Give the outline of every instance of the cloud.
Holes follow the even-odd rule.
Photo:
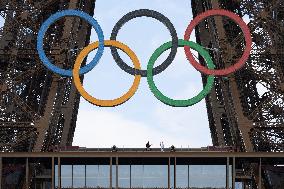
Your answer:
[[[208,121],[204,117],[208,116],[205,108],[205,104],[204,100],[201,102],[193,106],[186,108],[174,108],[161,104],[155,108],[154,114],[155,114],[157,125],[160,125],[163,130],[174,138],[179,140],[174,141],[175,144],[178,144],[178,146],[184,145],[192,147],[198,147],[207,146],[212,144],[210,137],[210,133],[208,125]]]
[[[175,108],[165,105],[157,100],[149,90],[146,78],[143,78],[136,94],[127,103],[115,108],[98,108],[91,105],[87,102],[83,100],[81,101],[74,141],[73,145],[92,147],[110,147],[115,144],[119,147],[144,147],[148,139],[155,147],[159,147],[159,142],[164,141],[166,147],[171,145],[187,147],[187,145],[194,147],[206,146],[211,143],[210,135],[207,118],[206,110],[204,101],[194,106],[186,108]],[[159,11],[169,18],[175,26],[180,38],[182,38],[186,27],[192,18],[190,11],[190,4],[186,1],[175,2],[171,0],[167,0],[147,1],[143,0],[131,1],[121,1],[118,6],[115,0],[99,0],[96,4],[95,16],[103,28],[106,39],[107,39],[117,21],[126,13],[130,11],[142,8],[148,8]],[[125,25],[119,33],[118,40],[128,45],[138,56],[142,66],[145,70],[149,58],[156,48],[171,39],[168,31],[162,24],[154,20],[137,18],[135,22]],[[201,78],[200,73],[193,68],[188,62],[184,54],[183,48],[179,48],[177,55],[174,61],[165,71],[154,78],[155,82],[158,87],[164,94],[174,98],[188,98],[197,94],[202,88]],[[84,82],[84,88],[98,98],[109,99],[122,94],[130,85],[132,81],[132,77],[123,73],[117,65],[116,67],[108,47],[99,65],[93,71],[86,75]],[[166,51],[157,61],[155,66],[159,65],[168,55],[170,51]],[[91,36],[93,41],[97,40],[97,34],[93,31]],[[125,53],[120,53],[123,59],[127,61]],[[149,32],[142,32],[145,28],[149,28]]]
[[[121,114],[112,112],[96,110],[88,111],[79,111],[77,126],[74,139],[73,145],[84,145],[88,147],[110,147],[113,145],[120,147],[143,147],[149,139],[157,148],[158,146],[163,134],[154,128],[150,128],[143,123],[131,120],[124,117]]]
[[[153,144],[153,147],[159,147],[159,142],[163,141],[167,147],[173,144],[178,147],[182,146],[186,148],[189,144],[192,147],[200,147],[200,143],[203,146],[209,145],[207,140],[201,141],[199,140],[208,137],[206,136],[202,137],[202,133],[200,128],[200,124],[192,124],[187,113],[177,110],[175,114],[172,113],[173,107],[165,108],[165,106],[157,108],[155,114],[157,117],[157,122],[162,124],[152,125],[150,126],[140,121],[131,120],[126,118],[121,114],[112,112],[98,110],[86,111],[79,111],[78,120],[73,145],[76,145],[88,147],[110,147],[113,145],[120,147],[139,147],[144,148],[145,144],[148,140]]]

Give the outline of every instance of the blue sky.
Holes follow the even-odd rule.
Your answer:
[[[165,105],[155,98],[148,86],[146,78],[142,78],[139,88],[135,95],[123,105],[112,108],[103,108],[94,106],[83,99],[81,99],[77,125],[73,145],[92,147],[109,147],[115,144],[120,147],[144,147],[145,143],[149,140],[155,147],[159,147],[159,142],[164,141],[166,147],[172,145],[179,147],[197,147],[211,145],[211,141],[205,104],[205,100],[194,106],[186,108],[175,108]],[[155,10],[160,12],[169,18],[176,28],[179,38],[183,38],[184,32],[187,26],[192,19],[190,1],[186,0],[172,1],[174,0],[123,0],[119,1],[115,0],[97,0],[94,18],[96,18],[104,31],[105,39],[109,39],[112,30],[117,21],[124,15],[131,11],[144,8]],[[123,26],[118,35],[117,39],[130,47],[137,55],[141,63],[143,69],[146,69],[147,63],[154,50],[164,43],[171,40],[170,34],[163,24],[151,18],[135,18]],[[88,92],[98,98],[107,99],[117,98],[127,91],[131,85],[134,77],[126,73],[117,66],[112,57],[109,48],[105,48],[104,54],[99,64],[89,73],[85,75],[84,86]],[[187,61],[184,54],[183,48],[179,48],[178,53],[173,63],[162,73],[153,77],[156,84],[162,92],[170,97],[175,98],[187,99],[197,94],[202,89],[201,76]],[[155,65],[159,65],[167,56],[169,52],[165,52],[158,60]],[[121,51],[120,56],[130,65],[132,66],[130,59]],[[93,29],[91,40],[92,42],[97,41],[97,36]],[[95,51],[88,57],[89,61],[94,56]]]
[[[115,144],[119,147],[143,147],[148,140],[152,143],[154,147],[159,147],[160,141],[164,141],[165,147],[172,145],[179,147],[197,147],[211,145],[211,140],[206,109],[204,100],[198,104],[191,107],[183,108],[176,108],[165,105],[155,98],[148,86],[146,78],[142,78],[139,88],[135,95],[128,101],[124,104],[113,108],[107,108],[97,107],[89,103],[82,98],[81,99],[73,145],[92,147],[109,147]],[[184,32],[187,26],[192,19],[192,15],[190,1],[186,0],[175,1],[171,0],[122,0],[118,2],[117,0],[97,0],[94,18],[96,18],[104,31],[105,39],[109,39],[112,30],[115,24],[122,16],[131,11],[144,8],[155,10],[160,12],[170,19],[176,28],[179,38],[183,38]],[[137,54],[143,69],[146,69],[148,60],[156,48],[162,44],[171,40],[169,32],[163,24],[151,18],[143,18],[135,18],[123,26],[118,35],[117,40],[127,45]],[[98,98],[105,99],[111,99],[119,97],[127,91],[131,85],[134,77],[126,73],[118,67],[111,56],[110,49],[106,47],[104,54],[100,62],[92,71],[85,75],[84,86],[88,92]],[[173,63],[162,73],[154,77],[155,83],[162,92],[172,98],[188,99],[197,94],[202,89],[201,76],[187,61],[184,54],[183,48],[179,48],[178,53]],[[157,61],[155,65],[158,65],[165,60],[169,52],[165,52]],[[132,67],[130,59],[121,51],[120,56]],[[97,35],[92,29],[91,42],[97,41]],[[88,60],[91,60],[96,51],[89,54]],[[0,27],[4,24],[0,15]],[[194,34],[192,37],[194,41]]]

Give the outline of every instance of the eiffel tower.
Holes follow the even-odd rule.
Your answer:
[[[61,77],[50,72],[44,67],[39,59],[36,48],[37,33],[42,23],[51,15],[61,10],[72,9],[79,9],[93,16],[95,7],[95,0],[0,0],[0,16],[5,20],[3,25],[0,29],[0,148],[2,152],[50,152],[54,146],[71,146],[75,129],[80,97],[70,78]],[[213,91],[207,96],[206,101],[210,129],[214,146],[232,146],[240,152],[284,152],[284,23],[284,0],[192,0],[192,11],[194,16],[211,9],[224,9],[229,10],[237,14],[247,22],[253,38],[253,49],[245,67],[239,71],[226,77],[216,77]],[[213,16],[205,20],[198,25],[196,31],[197,42],[208,49],[218,70],[227,67],[239,59],[244,49],[245,41],[241,30],[233,21],[225,17]],[[79,18],[69,17],[57,21],[47,32],[45,38],[45,51],[48,57],[57,65],[66,69],[71,68],[79,51],[89,43],[91,28],[89,24]],[[202,75],[205,84],[206,76]],[[200,63],[204,63],[200,57]]]

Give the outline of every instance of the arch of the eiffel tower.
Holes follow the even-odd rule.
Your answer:
[[[57,11],[68,9],[79,9],[93,16],[95,7],[95,0],[0,0],[0,15],[5,22],[0,29],[0,148],[2,152],[48,152],[55,146],[72,146],[72,141],[75,130],[80,97],[70,78],[64,78],[52,73],[45,68],[39,59],[36,48],[37,33],[44,20]],[[252,52],[244,68],[237,72],[226,77],[217,77],[212,92],[206,98],[209,125],[214,146],[231,146],[238,152],[284,152],[284,146],[284,7],[284,0],[191,0],[191,4],[194,17],[207,10],[220,8],[232,11],[245,19],[251,31],[253,42]],[[245,42],[240,28],[229,19],[221,16],[215,16],[205,20],[198,25],[196,31],[197,42],[208,49],[218,69],[227,67],[241,56]],[[71,68],[79,51],[89,43],[91,26],[80,18],[68,17],[57,22],[47,32],[45,40],[45,49],[47,56],[63,68]],[[249,169],[256,169],[253,165]],[[205,76],[202,76],[206,83]]]

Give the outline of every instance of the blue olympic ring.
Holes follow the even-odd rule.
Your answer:
[[[44,36],[47,30],[50,26],[52,24],[61,18],[67,16],[77,16],[84,19],[88,22],[94,27],[96,32],[97,32],[99,44],[98,50],[94,58],[91,62],[80,69],[80,74],[84,74],[89,72],[90,71],[96,66],[103,54],[104,50],[104,37],[103,32],[100,26],[97,21],[92,17],[86,13],[81,11],[75,10],[63,10],[65,11],[58,12],[49,17],[43,24],[40,29],[37,38],[37,50],[40,58],[44,65],[49,69],[54,72],[63,76],[69,76],[69,77],[73,76],[72,70],[66,70],[53,65],[47,57],[45,53],[43,48],[44,40]]]

